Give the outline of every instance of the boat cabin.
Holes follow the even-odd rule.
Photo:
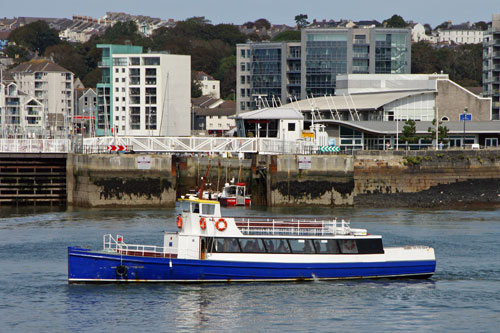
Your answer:
[[[277,254],[275,255],[295,254],[299,255],[312,254],[384,254],[381,236],[367,234],[365,229],[352,229],[346,221],[329,220],[286,218],[272,218],[222,217],[220,203],[215,201],[193,198],[181,199],[181,208],[182,214],[177,217],[178,233],[165,232],[164,247],[174,250],[172,246],[176,246],[175,252],[178,258],[196,259],[233,260],[239,257],[249,260],[267,260],[262,255]]]

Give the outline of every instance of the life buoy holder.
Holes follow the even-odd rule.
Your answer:
[[[177,226],[180,230],[182,228],[183,224],[183,220],[181,216],[179,215],[178,214],[176,221]]]
[[[201,217],[200,220],[200,228],[203,230],[205,230],[207,225],[206,219],[203,217]]]
[[[223,231],[227,228],[227,223],[225,219],[221,218],[220,219],[219,218],[215,224],[216,229],[222,232]],[[220,225],[222,222],[222,226]]]
[[[117,266],[115,271],[116,271],[117,276],[122,277],[126,277],[128,271],[127,267],[121,264]]]

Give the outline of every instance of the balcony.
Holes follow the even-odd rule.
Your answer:
[[[98,62],[98,67],[101,68],[107,68],[111,67],[111,63],[112,59],[110,58],[106,59],[102,59],[102,61],[100,62]]]

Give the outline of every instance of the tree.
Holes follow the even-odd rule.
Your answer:
[[[384,21],[383,20],[383,25],[390,28],[404,28],[408,27],[408,25],[400,15],[394,14],[391,18]]]
[[[307,21],[308,17],[308,15],[304,14],[300,14],[295,16],[295,21],[299,30],[309,25],[311,23]]]
[[[15,62],[21,62],[28,61],[31,57],[31,53],[26,49],[22,47],[20,47],[16,45],[8,45],[4,50],[4,52],[9,58],[14,59]]]
[[[481,30],[484,31],[488,30],[488,23],[484,21],[477,21],[479,22],[475,22],[472,26]]]
[[[431,35],[433,30],[430,24],[426,23],[425,25],[424,23],[425,33],[425,34],[429,36]]]
[[[49,27],[49,25],[44,21],[36,21],[16,29],[9,34],[9,42],[14,42],[17,46],[25,48],[27,51],[36,52],[42,55],[47,47],[61,43],[57,31]]]
[[[71,45],[67,43],[63,43],[47,47],[44,55],[45,57],[50,59],[56,63],[74,73],[76,77],[82,78],[89,72],[89,68],[87,66],[85,57],[78,53],[77,49]]]
[[[202,84],[196,77],[195,72],[192,72],[191,75],[191,98],[197,98],[202,96]]]
[[[438,128],[438,143],[442,141],[445,145],[448,142],[447,137],[448,139],[448,134],[449,130],[446,126],[442,126],[442,121],[439,121]],[[435,118],[432,122],[433,126],[428,128],[428,132],[431,133],[431,136],[433,140],[434,140],[436,136],[435,127],[436,123],[436,119]]]
[[[406,121],[404,126],[402,130],[402,134],[401,135],[400,140],[404,142],[406,141],[409,143],[414,143],[418,142],[419,138],[416,134],[416,123],[414,120],[410,119]]]
[[[271,28],[271,24],[270,23],[267,19],[262,18],[255,21],[254,24],[256,28],[257,29],[262,30],[260,29],[266,28],[267,30]]]
[[[450,21],[446,21],[440,24],[441,25],[436,26],[435,30],[441,29],[445,29],[449,27],[451,24],[451,22]]]
[[[301,39],[301,34],[300,30],[286,30],[288,31],[284,31],[276,35],[272,40],[273,41],[300,41]]]

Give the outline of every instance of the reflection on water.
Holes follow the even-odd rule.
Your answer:
[[[175,210],[84,210],[0,211],[0,298],[0,316],[3,326],[9,331],[127,331],[133,328],[139,331],[203,330],[246,331],[282,330],[361,331],[447,331],[454,330],[495,331],[500,317],[500,266],[497,256],[500,251],[500,226],[498,211],[471,211],[389,210],[306,208],[236,209],[224,211],[233,215],[337,216],[351,219],[353,227],[366,228],[373,234],[382,234],[386,245],[424,244],[435,247],[438,262],[436,275],[431,280],[408,280],[322,281],[290,283],[153,284],[123,285],[67,285],[66,246],[79,245],[101,248],[104,233],[123,234],[126,240],[135,243],[161,244],[163,230],[175,231]]]

